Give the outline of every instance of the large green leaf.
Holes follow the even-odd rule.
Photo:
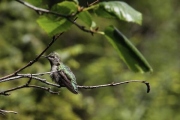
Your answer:
[[[72,24],[73,23],[71,23],[64,18],[59,20],[55,20],[50,18],[46,16],[40,16],[37,21],[41,28],[42,28],[47,32],[49,36],[52,36],[64,31],[68,30]]]
[[[150,65],[149,64],[143,56],[131,42],[116,28],[112,26],[106,28],[105,33],[106,36],[109,41],[113,46],[119,53],[119,54],[123,61],[127,64],[129,68],[136,72],[143,72],[141,73],[150,71],[152,72],[153,71]]]
[[[109,2],[103,2],[99,3],[99,7],[97,7],[96,11],[95,9],[96,14],[103,17],[112,18],[114,17],[119,19],[122,20],[129,22],[134,22],[140,24],[142,23],[142,14],[134,9],[124,2],[116,1],[111,1]]]

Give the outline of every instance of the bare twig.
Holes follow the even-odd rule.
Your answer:
[[[2,82],[12,81],[13,80],[19,79],[24,77],[20,76],[10,76],[6,77],[6,76],[2,78],[1,79],[3,80],[0,80],[0,84]]]
[[[22,78],[29,78],[29,81],[24,85],[20,86],[4,91],[0,92],[0,94],[5,95],[9,95],[8,92],[23,88],[27,87],[31,87],[43,89],[53,94],[57,94],[57,92],[50,91],[50,89],[49,88],[41,87],[42,86],[29,85],[31,81],[31,79],[33,79],[41,82],[47,85],[48,85],[60,88],[61,86],[57,84],[54,84],[50,82],[46,81],[47,80],[36,76],[41,76],[46,74],[50,74],[52,72],[43,72],[45,73],[29,74],[16,74],[16,76],[14,77],[8,78],[1,81],[0,82],[4,82],[12,80],[14,80]],[[91,89],[103,87],[114,86],[116,86],[129,83],[133,82],[137,82],[144,83],[147,87],[147,92],[148,94],[150,90],[150,86],[148,82],[140,80],[128,80],[130,81],[125,81],[116,83],[112,82],[114,83],[100,85],[90,86],[82,86],[78,85],[78,88],[83,89]],[[66,76],[63,77],[66,78]],[[56,72],[58,71],[53,71]]]
[[[41,76],[46,74],[50,74],[52,72],[44,72],[44,73],[30,74],[18,74],[14,77],[7,78],[0,81],[0,83],[3,82],[5,82],[15,80],[22,78],[31,78],[39,81],[48,85],[50,85],[56,87],[60,87],[60,85],[54,84],[47,81],[45,81],[47,80],[36,76]]]
[[[17,114],[17,112],[13,111],[4,110],[0,109],[0,114],[5,115],[7,113],[12,113]]]
[[[39,81],[47,85],[48,85],[60,88],[61,86],[57,84],[54,84],[50,82],[46,81],[46,79],[43,79],[32,75],[38,75],[36,76],[41,75],[48,74],[51,72],[44,72],[46,73],[30,74],[17,74],[18,76],[16,77],[25,78],[29,78],[29,80],[26,84],[13,88],[0,92],[0,95],[9,95],[8,92],[17,90],[23,88],[27,88],[29,87],[42,89],[49,92],[49,93],[54,94],[58,94],[58,92],[51,91],[50,88],[39,86],[33,85],[29,85],[31,81],[31,79],[34,79]],[[105,84],[101,85],[89,86],[82,86],[78,85],[78,88],[81,89],[92,89],[111,86],[116,86],[129,83],[135,82],[144,83],[147,87],[147,92],[148,94],[150,90],[150,86],[148,82],[139,80],[128,80],[130,81],[126,81],[115,83]],[[18,78],[14,77],[12,77],[16,79]]]
[[[56,87],[60,87],[60,85],[54,84],[47,81],[45,80],[47,79],[43,79],[38,77],[32,76],[32,78],[46,84],[49,85]],[[26,78],[30,78],[31,76],[31,74],[19,74],[21,77]]]
[[[146,85],[147,89],[147,93],[151,92],[150,91],[150,86],[148,82],[139,80],[128,80],[130,81],[126,81],[115,83],[106,84],[93,86],[78,86],[78,88],[83,89],[92,89],[104,87],[115,86],[116,86],[129,83],[136,82],[144,83]]]

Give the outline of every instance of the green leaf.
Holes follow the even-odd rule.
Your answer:
[[[27,0],[25,1],[37,7],[41,8],[48,9],[48,2],[43,0]]]
[[[58,4],[53,6],[51,10],[59,13],[60,14],[69,15],[73,13],[77,12],[78,8],[78,5],[77,7],[76,3],[68,1],[64,1],[59,3]]]
[[[112,1],[108,2],[101,2],[99,5],[99,6],[95,11],[97,15],[104,17],[111,18],[115,18],[113,17],[120,19],[118,20],[123,20],[129,22],[134,22],[140,24],[142,23],[142,14],[134,9],[130,6],[124,2],[116,1]]]
[[[53,36],[61,32],[66,31],[69,29],[72,24],[73,23],[71,23],[64,18],[63,18],[59,20],[52,19],[46,16],[40,16],[37,21],[37,22],[40,26],[41,28],[45,30],[48,34],[49,36]]]
[[[27,2],[34,5],[34,6],[39,7],[42,5],[42,0],[26,0],[26,2]]]
[[[136,72],[147,72],[151,71],[151,72],[153,71],[151,67],[144,57],[143,56],[131,42],[116,28],[112,26],[110,26],[106,28],[105,33],[106,36],[109,41],[118,52],[122,60],[127,64],[129,68]]]
[[[93,21],[89,12],[87,11],[82,11],[84,12],[80,12],[78,15],[78,18],[90,27],[92,28],[96,26],[95,22]]]
[[[38,23],[41,27],[42,28],[49,34],[47,35],[53,36],[61,32],[67,31],[70,27],[73,24],[70,22],[65,18],[60,17],[58,16],[52,15],[48,15],[44,16],[46,15],[39,17],[37,21]],[[77,11],[77,5],[73,2],[68,1],[64,1],[64,2],[59,3],[53,6],[51,10],[60,14],[65,15],[69,15]]]

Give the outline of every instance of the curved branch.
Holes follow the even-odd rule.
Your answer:
[[[115,83],[105,84],[101,85],[89,86],[78,86],[78,88],[83,89],[92,89],[104,87],[115,86],[116,86],[129,83],[135,82],[144,83],[146,85],[147,89],[147,93],[151,92],[150,91],[150,86],[148,82],[140,80],[128,80],[130,81],[126,81]]]
[[[39,81],[47,85],[48,85],[60,88],[61,86],[57,84],[56,84],[46,81],[46,79],[43,79],[39,77],[36,77],[36,76],[41,75],[48,74],[51,72],[44,72],[46,73],[30,74],[16,74],[18,75],[17,77],[13,77],[14,79],[9,78],[8,82],[9,80],[13,80],[19,77],[20,78],[28,78],[30,79],[25,85],[20,86],[7,90],[0,92],[1,95],[10,95],[5,93],[7,93],[11,91],[12,91],[23,88],[28,87],[30,87],[39,88],[49,92],[53,94],[58,94],[58,92],[54,92],[49,89],[51,88],[41,87],[43,86],[29,85],[30,81],[31,83],[31,79],[32,79]],[[114,83],[114,82],[112,83],[99,85],[89,86],[82,86],[78,85],[78,88],[81,89],[92,89],[99,88],[103,87],[116,86],[129,83],[136,82],[142,83],[146,85],[147,89],[147,93],[151,92],[150,91],[150,84],[148,82],[140,80],[128,80],[130,81],[126,81]],[[33,75],[37,75],[35,76],[33,76]]]

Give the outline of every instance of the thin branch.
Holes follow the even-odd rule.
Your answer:
[[[5,115],[7,113],[12,113],[17,114],[17,112],[13,111],[4,110],[0,109],[0,114]]]
[[[39,81],[48,85],[54,86],[55,87],[59,87],[60,89],[60,85],[54,84],[47,81],[45,81],[47,80],[39,77],[35,77],[38,76],[40,76],[45,74],[49,74],[52,72],[46,72],[44,73],[30,74],[17,74],[17,76],[4,79],[0,81],[0,83],[3,82],[5,82],[15,80],[22,78],[31,78]]]
[[[26,84],[16,87],[10,89],[0,92],[0,95],[6,95],[6,96],[11,94],[7,93],[13,91],[23,88],[28,87],[28,86],[30,83],[32,79],[32,75],[29,80],[28,80]]]
[[[65,32],[63,32],[59,34],[58,35],[53,37],[51,41],[45,49],[33,60],[28,63],[28,64],[21,68],[17,70],[13,73],[8,75],[1,78],[0,77],[0,81],[4,79],[9,78],[15,76],[16,76],[16,74],[28,67],[35,63],[36,62],[37,62],[40,57],[45,53],[48,48],[49,50],[49,48],[59,37],[60,36]]]
[[[99,2],[99,0],[97,0],[89,4],[87,1],[87,5],[88,7],[93,5]]]
[[[4,82],[17,79],[22,78],[29,78],[29,81],[24,85],[20,86],[4,91],[0,92],[0,94],[6,95],[10,95],[9,94],[5,94],[8,92],[23,88],[27,87],[31,87],[43,89],[53,94],[57,94],[57,92],[53,93],[53,92],[52,90],[51,92],[49,88],[41,87],[42,86],[29,85],[29,84],[31,81],[31,79],[34,79],[46,84],[52,86],[60,88],[61,86],[57,84],[56,84],[46,81],[47,80],[36,76],[41,76],[46,74],[50,74],[52,72],[43,72],[45,73],[29,74],[16,74],[16,76],[14,77],[8,78],[1,81],[0,82]],[[130,80],[128,81],[121,82],[115,83],[105,84],[101,85],[89,86],[82,86],[78,85],[78,88],[83,89],[91,89],[103,87],[114,86],[116,86],[129,83],[134,82],[144,83],[146,85],[147,89],[147,93],[149,93],[150,89],[150,86],[148,82],[140,80]],[[65,75],[64,77],[66,78]],[[54,72],[56,72],[55,70]]]
[[[25,78],[30,78],[30,80],[24,85],[20,86],[4,91],[0,92],[0,94],[5,95],[10,95],[5,93],[7,93],[11,91],[12,91],[23,88],[27,87],[31,87],[43,89],[53,94],[59,94],[56,92],[54,92],[49,89],[50,88],[40,87],[42,86],[29,85],[29,84],[31,81],[31,79],[34,79],[46,84],[47,85],[48,85],[60,88],[61,86],[57,84],[56,84],[46,81],[46,79],[42,79],[42,78],[36,76],[46,75],[44,74],[49,74],[52,72],[43,72],[45,73],[29,74],[17,74],[17,76],[15,77],[9,78],[5,80],[7,81],[9,81],[14,79]],[[92,89],[111,86],[116,86],[129,83],[133,82],[137,82],[145,84],[147,88],[147,92],[148,94],[150,90],[150,86],[148,82],[139,80],[130,80],[128,81],[121,82],[115,83],[105,84],[101,85],[89,86],[82,86],[78,85],[78,88],[81,89]],[[3,83],[4,81],[4,80],[2,81]]]
[[[42,75],[53,73],[51,72],[44,72],[42,73],[30,74],[31,73],[27,74],[16,74],[19,76],[30,76],[28,75],[37,76],[44,76]],[[53,71],[56,72],[58,71]]]
[[[22,76],[9,76],[6,78],[5,79],[6,75],[3,80],[3,77],[1,81],[0,79],[0,83],[10,81],[18,79],[23,78]]]
[[[144,83],[146,85],[147,89],[147,93],[151,92],[150,91],[150,86],[148,82],[139,80],[128,80],[130,81],[126,81],[115,83],[106,84],[93,86],[78,86],[78,88],[83,89],[92,89],[104,87],[115,86],[116,86],[129,83],[135,82]]]
[[[46,81],[46,79],[43,79],[38,77],[32,76],[32,78],[46,84],[49,85],[56,87],[60,87],[60,85],[51,83],[51,82]],[[22,78],[30,78],[31,76],[31,74],[20,74]]]
[[[25,85],[27,84],[19,86],[6,90],[0,92],[0,95],[5,95],[6,96],[10,95],[10,93],[8,93],[16,90],[26,88],[36,88],[44,90],[52,94],[58,94],[59,96],[59,92],[52,91],[50,87],[45,87],[34,85]]]
[[[58,94],[58,92],[51,91],[50,88],[39,86],[33,85],[29,85],[31,81],[31,79],[34,79],[46,84],[52,86],[60,88],[61,86],[57,84],[54,84],[50,82],[46,81],[46,79],[43,79],[32,75],[42,75],[52,73],[50,72],[44,72],[46,73],[30,74],[17,74],[18,76],[16,77],[25,78],[30,78],[29,80],[26,84],[13,88],[0,92],[0,95],[9,95],[8,92],[17,90],[23,88],[27,88],[29,87],[42,89],[49,92],[49,93],[54,94]],[[150,91],[150,86],[148,82],[139,80],[128,80],[130,81],[126,81],[115,83],[105,84],[101,85],[89,86],[82,86],[78,85],[78,88],[81,89],[92,89],[99,88],[103,87],[116,86],[129,83],[136,82],[142,83],[146,85],[147,89],[147,93],[151,92]]]
[[[57,91],[52,91],[50,87],[45,87],[33,85],[29,85],[28,87],[36,88],[44,90],[52,94],[58,94],[59,96],[59,91],[55,92]]]

